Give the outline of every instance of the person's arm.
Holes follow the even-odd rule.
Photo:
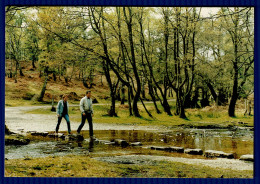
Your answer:
[[[69,116],[69,103],[67,101],[67,113]]]
[[[93,109],[93,104],[92,106],[93,102],[92,104],[92,98],[91,100],[90,109],[93,116],[94,112]]]
[[[84,109],[83,106],[84,102],[84,98],[82,98],[80,102],[80,109],[81,113],[84,113]]]
[[[61,101],[59,101],[57,105],[57,114],[59,117],[61,113],[60,110]]]

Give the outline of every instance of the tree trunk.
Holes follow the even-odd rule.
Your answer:
[[[125,89],[122,84],[121,89],[121,105],[124,105],[125,101]]]
[[[129,111],[129,115],[132,116],[133,116],[132,110],[131,99],[131,94],[132,90],[131,87],[132,89],[131,85],[129,86],[128,87],[128,99]]]
[[[45,78],[45,80],[42,88],[41,93],[38,99],[38,101],[41,101],[39,102],[43,101],[43,99],[45,92],[47,84],[48,79],[48,75],[46,73]]]
[[[133,68],[134,75],[136,80],[137,87],[135,95],[133,101],[133,111],[135,116],[137,117],[141,117],[139,112],[137,103],[138,103],[140,97],[141,91],[141,84],[139,75],[137,69],[135,56],[134,45],[132,30],[132,16],[131,7],[128,7],[129,18],[126,14],[125,8],[123,9],[124,11],[125,20],[127,25],[128,31],[128,37],[130,45],[131,55],[131,64]]]
[[[86,81],[86,77],[82,77],[84,78],[82,79],[84,87],[89,88],[90,88],[87,83]]]
[[[116,101],[115,94],[112,94],[113,92],[110,93],[111,97],[111,105],[108,115],[112,117],[114,116],[117,117],[117,115],[115,111],[115,103]]]
[[[22,68],[19,62],[18,63],[20,76],[24,76],[22,69]]]
[[[53,78],[55,82],[57,79],[55,72],[53,72]]]
[[[184,119],[188,119],[187,118],[185,114],[185,108],[183,103],[181,103],[180,106],[180,113],[179,117]]]
[[[235,20],[233,21],[234,23],[235,29],[233,33],[234,34],[232,38],[233,38],[234,50],[234,55],[233,68],[234,72],[233,85],[233,89],[231,99],[229,106],[228,113],[230,117],[235,117],[235,108],[236,102],[238,98],[238,64],[239,60],[238,55],[238,35],[237,33],[239,20],[238,16],[240,15],[235,15]],[[238,12],[238,8],[236,6],[235,11],[236,12]]]
[[[151,97],[154,104],[154,106],[156,110],[157,114],[161,114],[161,112],[158,108],[156,101],[155,95],[154,94],[153,89],[150,83],[151,82],[148,82],[149,94]]]
[[[32,65],[33,69],[36,69],[35,62],[34,58],[32,61]]]
[[[167,100],[167,96],[166,98],[167,94],[168,93],[164,93],[163,96],[163,107],[165,111],[168,115],[172,116],[171,109],[169,104]]]
[[[237,92],[238,88],[238,72],[236,68],[238,67],[236,66],[234,66],[235,70],[233,89],[233,91],[231,99],[229,106],[228,113],[230,117],[235,117],[235,108],[236,102],[238,98],[238,90]]]

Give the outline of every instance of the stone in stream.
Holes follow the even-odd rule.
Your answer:
[[[111,142],[107,140],[98,140],[98,143],[101,144],[107,144],[108,145],[112,143],[115,144],[115,142]]]
[[[254,162],[254,155],[243,155],[239,158],[241,159],[239,160],[250,161]]]
[[[184,153],[184,148],[182,147],[168,147],[168,150],[172,152]]]
[[[159,150],[164,151],[168,151],[168,147],[164,147],[154,146],[149,147],[153,150]]]
[[[81,135],[71,134],[68,135],[64,138],[70,141],[83,141],[84,139],[85,138]]]
[[[41,136],[45,137],[50,133],[46,132],[31,132],[31,135],[34,136]]]
[[[126,141],[121,139],[115,139],[115,141],[114,141],[116,145],[119,145],[123,147],[126,147],[130,144]]]
[[[61,133],[55,134],[56,133],[52,134],[48,134],[48,137],[53,138],[58,138],[56,137],[63,139],[65,139],[65,135]]]
[[[173,152],[183,153],[184,152],[184,148],[182,147],[164,147],[154,146],[149,147],[154,150],[160,150],[164,151]]]
[[[140,142],[133,142],[135,143],[130,143],[131,146],[142,146],[142,143]]]
[[[200,149],[186,149],[185,148],[184,153],[188,154],[197,155],[202,155],[203,153],[204,152]]]
[[[5,145],[26,145],[30,143],[30,140],[25,138],[24,136],[18,135],[14,137],[11,137],[5,138]]]
[[[206,150],[204,154],[205,157],[212,158],[216,157],[221,158],[234,158],[234,154],[232,153],[226,153],[222,151],[208,150]]]

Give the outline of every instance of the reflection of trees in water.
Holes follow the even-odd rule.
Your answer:
[[[237,141],[236,141],[232,139],[231,142],[232,147],[233,149],[237,149]]]
[[[232,139],[231,137],[227,137],[225,132],[210,131],[200,130],[192,132],[178,131],[169,133],[152,132],[136,130],[110,130],[105,132],[106,135],[110,136],[110,139],[123,139],[129,142],[141,142],[148,145],[151,144],[163,144],[171,146],[175,146],[187,148],[199,148],[203,150],[215,150],[227,152],[237,153],[239,157],[242,153],[248,154],[252,152],[253,144],[252,140],[244,141],[240,138]]]
[[[139,140],[138,137],[138,131],[134,131],[133,134],[133,141],[138,141]]]

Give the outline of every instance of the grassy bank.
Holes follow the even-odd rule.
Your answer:
[[[163,109],[161,105],[159,105],[159,109],[164,113],[158,114],[155,111],[152,103],[147,103],[146,105],[147,107],[154,117],[154,118],[149,117],[146,113],[142,105],[140,103],[139,107],[142,117],[140,118],[129,116],[128,108],[124,106],[117,106],[117,111],[118,117],[110,117],[106,115],[109,109],[109,105],[95,105],[94,108],[95,115],[94,120],[95,123],[115,123],[125,125],[132,125],[155,126],[165,126],[169,128],[176,126],[183,125],[201,126],[204,127],[218,125],[223,127],[238,126],[253,126],[254,116],[243,116],[243,110],[237,109],[237,117],[232,118],[228,116],[227,111],[227,107],[208,107],[201,109],[187,109],[186,112],[188,119],[183,119],[178,117],[174,115],[170,116],[163,112]],[[72,121],[81,122],[79,107],[70,107],[70,117]],[[38,109],[26,112],[28,113],[39,114],[48,114],[52,113],[55,114],[55,112],[51,112],[50,109],[43,108],[45,109]],[[174,112],[174,101],[170,101],[170,105],[172,106],[172,112]]]
[[[153,162],[153,165],[120,164],[115,164],[98,161],[90,157],[90,155],[86,156],[77,156],[71,155],[71,156],[28,159],[6,160],[5,163],[5,176],[8,177],[159,177],[182,178],[218,178],[222,177],[227,178],[253,178],[253,171],[236,171],[224,169],[216,169],[208,167],[202,166],[197,166],[175,162],[159,161]]]

